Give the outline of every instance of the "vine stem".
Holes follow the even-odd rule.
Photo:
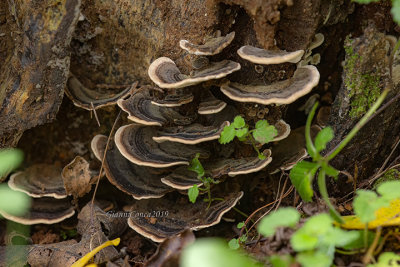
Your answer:
[[[325,156],[324,160],[328,161],[334,158],[351,140],[356,134],[368,121],[368,120],[378,108],[384,100],[387,95],[390,89],[386,88],[384,90],[377,100],[364,116],[361,119],[354,127],[350,132],[340,143],[336,149],[326,156]]]
[[[320,193],[327,206],[328,206],[332,217],[338,222],[340,223],[344,223],[344,222],[340,215],[333,206],[330,201],[329,198],[326,185],[326,178],[325,180],[326,175],[325,170],[322,168],[321,168],[318,175],[318,179],[317,180]]]

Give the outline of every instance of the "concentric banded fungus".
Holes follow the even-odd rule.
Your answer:
[[[157,136],[153,136],[153,140],[159,143],[167,141],[176,142],[186,144],[196,144],[207,141],[218,139],[225,126],[229,125],[229,121],[225,121],[219,126],[204,126],[196,123],[182,128],[178,127],[174,127],[164,128],[157,132]]]
[[[172,191],[172,189],[161,182],[160,178],[166,175],[161,173],[158,169],[140,166],[132,163],[122,156],[122,155],[113,144],[107,152],[104,164],[107,179],[120,190],[132,196],[136,199],[159,198],[163,196],[168,192]],[[103,135],[96,135],[92,141],[92,147],[98,147],[103,146],[103,151],[105,148],[105,144],[107,141],[107,137]]]
[[[199,45],[193,44],[186,40],[181,40],[179,44],[181,48],[187,51],[191,54],[198,55],[202,55],[207,56],[214,55],[219,53],[226,47],[231,43],[235,36],[235,32],[232,32],[224,36],[213,38],[208,41],[202,45]]]
[[[160,126],[168,122],[173,122],[179,125],[187,125],[191,123],[194,118],[188,117],[183,116],[174,110],[170,108],[154,105],[152,103],[152,99],[146,91],[139,91],[126,100],[120,99],[117,103],[120,108],[129,114],[127,118],[137,123],[145,125]]]
[[[209,204],[201,199],[192,204],[185,196],[179,203],[165,198],[161,199],[145,200],[137,202],[131,206],[131,210],[134,211],[128,220],[128,225],[138,233],[156,242],[162,242],[167,238],[178,234],[182,232],[186,229],[198,230],[212,226],[219,223],[223,215],[236,205],[239,199],[243,196],[243,192],[233,192],[226,195],[218,194],[212,194],[224,199],[223,201],[214,201],[208,209],[207,206]],[[148,214],[151,210],[168,211],[168,216],[160,217],[154,217],[150,218],[139,215]]]
[[[267,157],[262,160],[257,157],[252,157],[237,159],[222,159],[216,160],[212,162],[207,162],[203,165],[206,170],[206,175],[214,179],[218,178],[225,175],[228,175],[232,177],[237,175],[257,172],[266,167],[270,163],[272,159],[270,150],[266,150],[262,153]],[[185,190],[193,186],[194,184],[201,185],[196,173],[187,169],[187,167],[179,167],[167,176],[161,179],[162,182],[174,188],[181,190]]]
[[[279,64],[287,62],[296,63],[300,60],[304,53],[304,50],[298,50],[293,52],[289,52],[280,50],[275,51],[267,50],[246,45],[241,47],[237,52],[240,57],[253,63],[266,65],[273,64]]]
[[[286,121],[280,120],[278,122],[274,124],[274,126],[277,130],[278,134],[277,135],[273,140],[274,141],[279,141],[284,139],[288,137],[291,131],[290,125],[285,122]]]
[[[202,115],[213,114],[217,113],[221,111],[225,108],[227,104],[224,102],[214,97],[214,96],[208,89],[205,93],[206,95],[200,104],[199,103],[198,113]]]
[[[115,134],[115,141],[116,145],[123,156],[132,162],[139,165],[160,168],[168,167],[176,165],[188,165],[190,160],[194,157],[196,153],[201,153],[202,156],[206,156],[209,154],[205,150],[192,146],[176,143],[167,142],[159,143],[156,142],[151,138],[157,134],[157,128],[153,127],[149,127],[132,124],[120,127]]]
[[[181,73],[180,71],[172,60],[166,57],[162,57],[157,59],[150,65],[148,70],[148,74],[151,80],[161,88],[180,88],[198,84],[205,81],[215,79],[223,78],[231,73],[240,69],[240,64],[229,60],[224,60],[220,62],[212,63],[205,68],[197,72],[192,76],[187,76]]]
[[[154,106],[155,105],[163,107],[178,107],[184,104],[186,104],[192,102],[194,98],[193,94],[192,94],[189,92],[185,92],[185,94],[172,94],[168,95],[163,99],[158,100],[158,99],[151,100],[151,102]]]
[[[271,104],[289,104],[301,97],[309,93],[319,82],[320,75],[316,67],[312,66],[304,66],[298,68],[290,79],[284,81],[280,81],[270,85],[245,85],[229,82],[221,86],[221,91],[230,98],[236,101],[243,102],[252,102],[266,105]]]
[[[36,164],[38,165],[33,165],[24,171],[13,174],[8,182],[9,187],[14,190],[23,192],[30,196],[35,198],[48,197],[53,197],[59,199],[67,197],[67,193],[66,193],[61,175],[61,169],[54,166],[55,165],[40,164]]]
[[[73,216],[75,212],[73,207],[68,199],[57,199],[45,197],[41,198],[33,198],[32,203],[29,213],[23,216],[19,216],[11,215],[0,210],[0,215],[7,219],[21,224],[28,225],[43,223],[44,224],[52,224],[60,222],[64,220]]]
[[[306,148],[305,140],[304,127],[300,127],[292,131],[287,138],[281,141],[276,143],[271,149],[274,156],[269,168],[271,174],[278,172],[280,170],[290,170],[298,162],[308,156]],[[316,125],[312,125],[311,130],[311,135],[313,139],[321,129],[321,128]]]
[[[66,89],[65,90],[66,95],[73,101],[74,105],[82,108],[87,110],[91,110],[111,105],[115,105],[119,99],[125,98],[131,94],[133,90],[137,86],[137,82],[117,94],[101,93],[95,90],[91,90],[82,85],[78,79],[73,76],[71,76],[68,80]]]

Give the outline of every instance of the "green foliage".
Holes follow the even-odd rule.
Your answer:
[[[317,134],[317,135],[315,139],[315,144],[316,152],[320,152],[324,150],[326,147],[327,143],[331,141],[334,137],[334,133],[331,127],[327,127],[323,129]]]
[[[189,187],[188,194],[188,195],[190,202],[195,203],[197,198],[199,194],[199,190],[197,185],[196,184],[194,185],[190,188]]]
[[[370,264],[366,266],[368,267],[400,267],[400,255],[392,252],[384,252],[379,256],[378,261],[376,264]]]
[[[5,183],[0,186],[0,210],[6,213],[11,215],[18,216],[22,215],[26,212],[30,205],[30,197],[23,193],[18,191],[14,191],[9,188]],[[6,175],[20,165],[23,159],[23,154],[20,150],[14,149],[6,149],[4,150],[0,150],[0,178]]]
[[[9,174],[11,171],[15,169],[22,163],[23,159],[23,152],[19,150],[15,149],[3,149],[5,150],[0,150],[0,178],[5,176]]]
[[[378,179],[373,185],[373,189],[376,189],[379,185],[383,183],[383,182],[396,180],[400,180],[400,172],[396,169],[388,169],[383,175],[383,176]]]
[[[224,240],[217,239],[211,238],[197,239],[195,242],[184,249],[181,256],[180,263],[180,267],[220,267],[224,266],[235,267],[259,267],[263,266],[262,264],[257,262],[246,255],[237,251],[230,249]]]
[[[60,232],[60,236],[61,236],[63,240],[67,240],[67,239],[75,237],[77,234],[77,230],[75,229],[69,229],[65,230],[61,230]]]
[[[389,206],[391,201],[395,199],[400,198],[400,181],[389,181],[384,183],[383,183],[377,187],[377,191],[380,195],[379,197],[375,192],[367,190],[357,190],[357,195],[353,202],[354,212],[361,222],[366,223],[373,221],[376,218],[375,213],[380,208]]]
[[[204,168],[199,160],[200,154],[201,153],[197,153],[195,157],[196,158],[193,158],[188,168],[188,169],[197,173],[198,177],[203,177],[205,175],[205,171]]]
[[[269,260],[273,267],[286,267],[295,266],[295,262],[294,258],[290,255],[272,255],[269,259]]]
[[[335,247],[342,247],[350,243],[359,238],[360,234],[358,231],[346,231],[334,226],[332,218],[327,214],[319,214],[312,217],[297,231],[291,236],[291,244],[294,250],[298,253],[296,257],[297,261],[301,263],[304,266],[331,266],[333,259]]]
[[[317,163],[304,161],[301,161],[295,165],[290,172],[290,178],[292,183],[304,201],[311,201],[313,196],[312,181],[316,173],[320,166]]]
[[[283,208],[279,208],[276,212],[269,214],[263,218],[260,222],[258,226],[258,232],[266,237],[270,237],[274,235],[275,231],[278,227],[293,227],[299,222],[300,216],[297,210],[291,207],[287,207]]]
[[[273,125],[269,125],[266,120],[261,120],[257,122],[254,130],[249,130],[249,126],[246,124],[244,119],[240,116],[236,116],[232,124],[225,126],[220,136],[219,141],[222,144],[226,144],[232,141],[236,137],[243,142],[248,140],[252,143],[253,147],[257,152],[260,159],[265,159],[265,157],[258,149],[255,145],[255,141],[264,144],[271,142],[278,134],[276,129]]]

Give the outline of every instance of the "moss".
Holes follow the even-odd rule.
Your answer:
[[[381,92],[381,90],[379,86],[380,82],[380,76],[373,73],[362,73],[361,68],[361,63],[363,59],[358,53],[354,51],[352,44],[352,40],[347,36],[345,43],[344,50],[345,48],[346,57],[344,66],[345,76],[344,82],[348,90],[348,95],[350,99],[350,109],[349,116],[354,119],[354,118],[358,118],[365,114],[368,109],[372,106],[379,96]]]
[[[399,171],[396,169],[390,169],[384,173],[382,177],[381,177],[374,183],[373,188],[374,189],[375,189],[381,184],[384,182],[396,180],[400,180],[400,171]]]

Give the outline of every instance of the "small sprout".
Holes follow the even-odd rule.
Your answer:
[[[194,185],[188,190],[188,194],[189,200],[193,203],[195,203],[197,198],[199,194],[199,190],[197,185],[196,184]]]
[[[240,229],[244,227],[245,225],[245,223],[243,222],[241,222],[237,224],[237,228]]]
[[[239,239],[234,238],[232,239],[228,242],[228,244],[229,248],[233,250],[236,250],[240,248]]]
[[[219,141],[222,144],[226,144],[232,141],[236,137],[242,142],[249,140],[258,154],[258,157],[262,160],[267,158],[258,150],[255,144],[256,141],[262,144],[265,144],[272,141],[278,134],[277,130],[274,125],[269,125],[266,120],[261,120],[257,122],[254,129],[250,130],[244,119],[240,116],[236,116],[232,124],[225,127],[220,136]]]
[[[202,165],[199,160],[200,154],[201,153],[197,153],[195,157],[196,158],[193,158],[190,165],[188,169],[197,173],[198,177],[203,177],[205,175],[205,171]]]

